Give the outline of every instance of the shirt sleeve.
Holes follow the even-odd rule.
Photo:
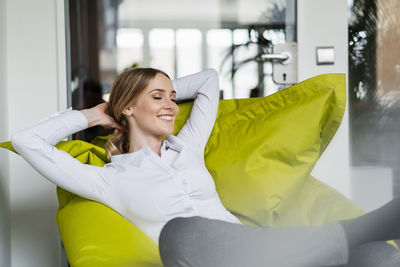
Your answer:
[[[104,203],[110,189],[109,181],[104,172],[105,168],[81,163],[66,152],[57,149],[55,145],[67,136],[84,129],[88,128],[88,121],[80,111],[69,109],[53,114],[33,125],[27,128],[14,133],[11,137],[11,142],[15,150],[37,171],[46,178],[57,185],[71,192],[86,198]]]
[[[177,93],[176,99],[192,98],[196,97],[189,117],[185,124],[180,131],[177,136],[185,142],[189,144],[193,144],[193,147],[201,153],[203,153],[209,137],[213,128],[218,110],[219,98],[219,87],[218,72],[213,69],[206,69],[206,70],[183,77],[172,81],[173,86]]]

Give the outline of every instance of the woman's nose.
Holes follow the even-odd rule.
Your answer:
[[[167,106],[173,107],[177,104],[175,102],[170,99],[166,99],[165,102]]]
[[[176,105],[172,100],[168,99],[165,101],[165,107],[169,109],[174,109]]]

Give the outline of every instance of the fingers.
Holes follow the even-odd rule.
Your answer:
[[[121,125],[111,116],[107,113],[107,110],[108,102],[105,102],[98,105],[97,106],[100,111],[101,109],[101,115],[102,119],[100,124],[98,124],[106,129],[114,129],[114,132],[117,133],[122,132],[120,131],[125,131]]]
[[[114,133],[127,132],[123,129],[119,129],[115,128],[114,131]]]
[[[118,133],[125,130],[118,124],[114,124],[112,127],[112,128],[116,128],[114,130],[115,133]]]
[[[111,129],[115,128],[114,129],[119,131],[123,131],[123,128],[115,119],[108,115],[107,118],[106,116],[107,122],[103,124],[105,125],[103,127],[107,129]]]
[[[122,131],[124,130],[123,127],[116,123],[113,127],[114,128],[117,130]]]

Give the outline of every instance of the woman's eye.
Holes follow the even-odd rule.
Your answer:
[[[153,99],[157,100],[161,100],[163,98],[161,97],[154,96]],[[176,102],[176,99],[171,99],[171,101]]]

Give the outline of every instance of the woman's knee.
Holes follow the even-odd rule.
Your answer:
[[[177,217],[170,220],[165,224],[160,234],[159,241],[159,243],[163,242],[170,242],[177,239],[182,238],[182,233],[183,233],[189,230],[190,231],[192,230],[195,224],[195,222],[197,222],[200,217],[196,216],[194,217]]]
[[[192,249],[190,244],[191,244],[194,238],[193,233],[196,233],[195,227],[196,223],[200,217],[188,217],[187,218],[181,217],[174,218],[167,222],[164,226],[160,234],[159,241],[159,250],[161,258],[165,266],[185,266],[181,265],[187,255],[191,254],[190,250]]]

